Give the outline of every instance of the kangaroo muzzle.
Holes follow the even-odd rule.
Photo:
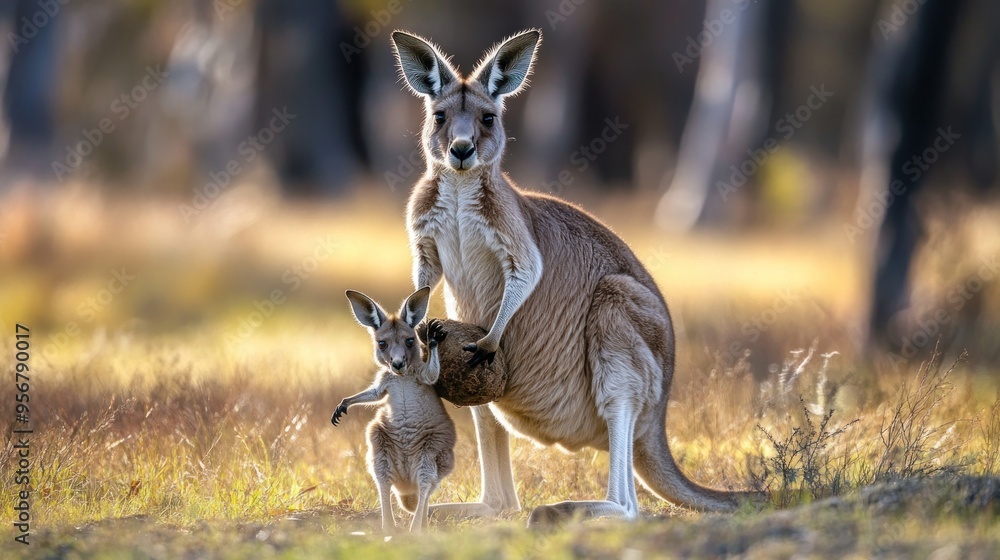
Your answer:
[[[449,152],[449,162],[453,168],[460,170],[464,169],[468,169],[474,166],[476,162],[476,149],[471,140],[465,139],[458,139],[452,142]]]

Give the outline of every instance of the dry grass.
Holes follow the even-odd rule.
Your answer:
[[[374,532],[378,497],[364,467],[364,427],[370,413],[353,413],[339,429],[328,424],[335,403],[368,383],[372,369],[367,335],[349,319],[341,290],[358,287],[387,302],[405,296],[408,264],[404,233],[370,217],[383,215],[395,225],[403,201],[373,197],[324,208],[274,206],[246,224],[223,232],[215,221],[169,226],[177,217],[140,204],[77,203],[78,222],[95,229],[75,240],[58,224],[65,201],[46,211],[32,202],[19,215],[36,215],[8,233],[0,254],[0,309],[4,320],[33,326],[32,389],[33,526],[47,547],[80,546],[81,555],[97,554],[105,520],[145,516],[122,530],[121,557],[135,552],[128,530],[163,538],[164,557],[176,557],[174,534],[185,554],[202,541],[207,555],[257,556],[260,541],[283,550],[278,534],[286,534],[305,558],[313,552],[375,554],[380,542],[347,537],[353,531]],[[695,480],[714,487],[768,489],[775,507],[790,507],[889,481],[996,474],[1000,466],[1000,395],[994,370],[957,355],[957,345],[893,369],[852,350],[849,323],[862,281],[857,256],[828,233],[777,242],[771,237],[677,239],[630,227],[633,208],[611,208],[604,214],[636,248],[662,286],[681,326],[679,364],[667,421],[672,446],[682,467]],[[420,541],[402,540],[392,551],[405,556],[414,544],[452,556],[451,538],[485,554],[515,557],[579,549],[600,555],[633,541],[662,547],[655,525],[594,524],[594,531],[572,527],[543,538],[520,531],[526,512],[497,523],[442,525],[443,534]],[[513,445],[515,472],[524,509],[562,499],[590,499],[603,496],[608,457],[592,451],[569,455],[518,440]],[[724,542],[760,537],[786,521],[749,511],[731,521],[712,521],[669,506],[642,492],[643,512],[683,522],[669,533],[696,555],[715,555],[697,543],[713,534]],[[467,410],[451,409],[459,426],[458,466],[434,498],[441,501],[473,501],[479,486],[472,427]],[[109,270],[122,265],[134,271],[138,279],[86,322],[77,306],[103,288]],[[334,252],[293,290],[281,279],[290,267],[302,264],[325,235],[337,240]],[[928,522],[941,542],[972,536],[991,543],[997,528],[990,516],[980,533],[946,519]],[[239,333],[255,305],[278,287],[289,297],[260,325]],[[859,512],[832,522],[850,524],[856,551],[875,550],[864,544],[871,517]],[[15,490],[11,476],[0,478],[0,510],[11,511]],[[0,407],[5,429],[13,426],[13,399],[5,392]],[[15,451],[9,441],[0,454],[0,471],[10,472]],[[929,530],[924,525],[900,528],[897,540],[915,539]],[[776,311],[774,300],[787,289],[799,295],[787,309]],[[750,336],[747,330],[771,310],[775,316]],[[70,321],[80,322],[81,333],[60,338]],[[300,542],[288,519],[306,519]],[[483,531],[502,548],[482,549]],[[0,354],[0,368],[9,371],[14,357]]]

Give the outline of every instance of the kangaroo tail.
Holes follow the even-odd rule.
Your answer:
[[[417,504],[418,498],[417,494],[397,494],[398,503],[402,509],[409,513],[415,512]]]
[[[757,492],[735,492],[712,489],[697,484],[684,475],[679,468],[673,458],[667,441],[665,427],[662,420],[648,430],[634,442],[634,468],[642,484],[660,498],[675,504],[701,511],[718,512],[730,512],[736,510],[743,501],[763,501],[764,495]]]

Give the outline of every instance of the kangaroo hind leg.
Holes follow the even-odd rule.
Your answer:
[[[583,518],[610,517],[633,519],[638,517],[638,501],[636,496],[631,463],[632,455],[631,450],[636,418],[635,414],[626,403],[615,403],[608,412],[609,449],[610,463],[608,488],[605,500],[581,501],[565,501],[554,504],[540,506],[533,510],[528,521],[528,526],[552,525],[578,516]]]
[[[376,483],[379,493],[380,506],[382,522],[382,529],[384,533],[391,534],[395,532],[396,527],[392,508],[391,485],[387,478],[376,478]]]
[[[509,434],[487,405],[482,405],[471,408],[476,430],[481,474],[481,496],[478,502],[435,504],[430,511],[436,518],[451,517],[494,517],[504,511],[521,511],[514,482],[509,446]],[[446,462],[449,473],[455,462],[452,455]]]
[[[417,503],[410,526],[410,532],[420,532],[428,525],[429,517],[428,513],[430,496],[438,487],[440,480],[438,474],[437,467],[434,458],[428,457],[424,457],[421,461],[417,479]]]
[[[658,315],[652,310],[662,309],[662,305],[650,291],[630,276],[610,276],[602,279],[594,293],[587,321],[587,360],[591,375],[592,388],[598,413],[606,422],[610,462],[608,491],[605,501],[568,501],[535,509],[528,524],[547,523],[575,515],[590,517],[610,516],[634,519],[639,513],[633,470],[633,448],[637,419],[648,406],[662,397],[662,377],[661,354],[666,346],[654,349],[648,342],[649,337],[666,340],[667,332],[662,326],[668,322],[664,312]]]

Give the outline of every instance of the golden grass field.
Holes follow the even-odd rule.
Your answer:
[[[523,528],[530,508],[557,500],[603,498],[608,457],[593,451],[568,454],[514,438],[512,455],[523,511],[497,520],[435,520],[427,536],[398,535],[387,541],[380,535],[377,492],[364,467],[364,428],[372,412],[354,411],[335,429],[328,420],[339,399],[366,386],[374,374],[369,336],[351,320],[343,289],[359,289],[392,306],[410,292],[402,196],[382,192],[321,203],[282,201],[266,191],[231,192],[187,223],[172,202],[109,198],[80,186],[57,194],[10,193],[0,206],[0,312],[4,335],[0,365],[8,377],[0,406],[4,429],[14,429],[14,324],[31,327],[31,546],[16,544],[10,520],[16,500],[14,439],[0,452],[0,510],[5,512],[2,549],[21,557],[281,557],[606,557],[715,556],[993,557],[1000,548],[997,471],[1000,467],[1000,413],[998,363],[1000,292],[992,281],[977,292],[974,324],[942,338],[940,354],[932,360],[933,341],[910,360],[888,360],[885,351],[860,349],[854,325],[864,313],[868,270],[866,249],[846,242],[838,218],[806,229],[732,234],[665,235],[649,228],[649,199],[616,202],[591,196],[579,199],[624,237],[657,278],[678,324],[678,362],[667,425],[676,457],[691,478],[709,486],[768,489],[773,502],[762,511],[749,506],[734,516],[699,515],[669,505],[640,490],[644,520],[575,522],[550,532]],[[949,290],[1000,249],[1000,210],[986,207],[958,218],[942,217],[931,224],[932,243],[919,259],[915,303],[933,309],[947,304]],[[478,469],[469,412],[449,405],[459,429],[456,469],[432,500],[469,501],[478,497]],[[430,315],[444,315],[443,302],[435,295]],[[278,289],[282,303],[263,304]]]

